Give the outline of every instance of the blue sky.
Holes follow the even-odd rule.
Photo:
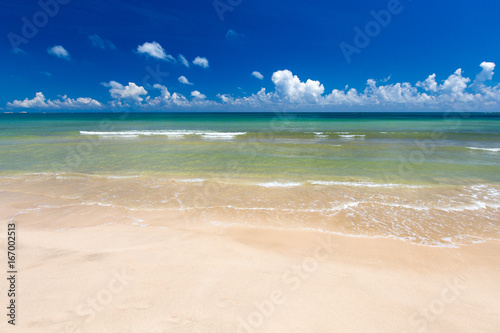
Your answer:
[[[39,2],[20,0],[3,5],[0,13],[2,42],[0,56],[2,65],[0,106],[5,112],[34,111],[98,110],[107,111],[124,108],[142,111],[216,110],[269,111],[277,105],[299,110],[347,111],[352,110],[446,110],[451,109],[498,110],[500,99],[499,78],[493,75],[500,51],[500,3],[496,1],[396,1],[277,1],[269,0],[145,1],[43,0]]]

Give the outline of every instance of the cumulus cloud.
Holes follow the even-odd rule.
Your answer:
[[[92,45],[95,47],[103,49],[116,49],[116,46],[110,41],[99,36],[95,34],[89,36],[89,39]]]
[[[485,82],[488,81],[492,80],[494,74],[495,64],[496,63],[490,62],[483,62],[479,65],[482,69],[483,70],[479,73],[478,73],[472,85],[471,85],[475,92],[482,92],[488,94],[492,93],[490,88],[486,87]]]
[[[451,75],[445,80],[443,84],[439,87],[444,93],[452,95],[458,95],[462,94],[467,87],[467,83],[470,82],[470,79],[462,76],[462,70],[459,68]]]
[[[208,68],[209,67],[209,63],[207,59],[205,57],[201,57],[197,56],[193,61],[193,64],[200,66],[204,68]]]
[[[155,84],[152,86],[156,89],[162,90],[161,91],[161,95],[159,96],[163,99],[169,99],[171,96],[170,92],[168,91],[167,87],[164,86],[160,84]]]
[[[426,80],[422,82],[418,81],[416,84],[416,86],[421,87],[427,91],[436,92],[437,90],[438,85],[435,79],[436,78],[436,74],[435,73],[433,74],[428,76],[428,77]]]
[[[175,58],[172,56],[166,53],[166,52],[160,44],[155,41],[151,42],[146,42],[142,45],[137,46],[137,52],[141,54],[145,54],[154,58],[167,61],[174,62],[175,62]]]
[[[463,76],[462,70],[458,69],[438,85],[435,74],[430,75],[422,82],[418,82],[414,85],[408,82],[385,84],[384,80],[376,81],[372,79],[367,80],[365,89],[360,91],[353,88],[349,89],[347,85],[343,90],[333,89],[330,94],[324,94],[324,87],[320,82],[309,79],[304,82],[288,70],[276,71],[271,78],[275,86],[274,91],[267,93],[262,89],[257,93],[248,97],[234,98],[226,94],[218,94],[221,103],[236,106],[263,107],[278,104],[293,107],[304,107],[308,110],[312,110],[312,106],[325,110],[355,109],[364,110],[389,110],[393,109],[424,110],[459,110],[468,108],[479,109],[491,108],[498,105],[500,101],[500,85],[488,87],[481,82],[491,80],[493,75],[494,63],[481,63],[482,71],[477,76],[474,82],[482,84],[480,93],[473,94],[473,84],[470,84],[470,79]]]
[[[310,79],[302,80],[287,69],[275,71],[271,77],[275,88],[268,91],[263,88],[253,94],[243,97],[235,97],[222,92],[217,95],[217,100],[207,100],[205,95],[196,90],[191,92],[191,100],[176,92],[170,92],[164,85],[154,84],[154,89],[160,91],[160,95],[155,97],[149,95],[148,91],[132,82],[125,86],[115,81],[102,84],[108,87],[113,100],[103,107],[111,109],[133,105],[138,110],[167,110],[171,109],[200,110],[253,110],[271,109],[278,106],[295,110],[312,111],[316,110],[327,111],[355,110],[367,111],[384,110],[434,110],[438,111],[459,110],[497,110],[500,105],[500,83],[494,86],[487,82],[493,78],[495,64],[485,62],[480,65],[481,69],[472,83],[470,78],[464,76],[462,70],[458,69],[453,73],[441,80],[434,74],[428,76],[424,81],[414,84],[403,82],[388,84],[382,80],[367,79],[365,86],[359,90],[346,86],[342,89],[333,89],[329,94],[319,81]],[[36,98],[10,102],[6,105],[11,108],[22,107],[55,108],[101,106],[100,102],[87,98],[70,99],[65,96],[57,100],[47,100],[42,93],[37,93]],[[185,81],[180,77],[179,82]]]
[[[91,98],[85,97],[81,97],[74,99],[69,98],[65,95],[61,96],[60,99],[54,100],[46,99],[42,92],[37,92],[34,98],[32,99],[27,98],[21,101],[17,100],[7,103],[7,108],[39,109],[93,109],[98,108],[99,110],[102,106],[101,103]]]
[[[488,99],[499,101],[500,99],[500,84],[492,87],[486,86],[485,82],[492,80],[494,73],[495,63],[491,62],[481,62],[480,66],[482,70],[476,77],[472,85],[471,86],[475,92],[477,92],[483,96],[490,98]]]
[[[62,46],[61,45],[57,45],[47,49],[47,52],[50,54],[55,56],[66,60],[70,60],[70,55],[68,51]]]
[[[189,64],[188,60],[181,54],[179,54],[178,57],[179,62],[184,65],[184,66],[189,68],[190,65]]]
[[[192,91],[191,94],[192,97],[198,99],[202,99],[202,100],[206,99],[206,96],[198,91],[196,90],[194,91]]]
[[[141,103],[144,100],[141,96],[149,94],[142,86],[137,85],[131,81],[127,86],[125,86],[115,81],[111,81],[107,83],[101,83],[106,87],[110,87],[109,92],[112,98],[119,100],[123,100],[137,104]]]
[[[142,107],[148,109],[159,109],[177,107],[186,107],[190,105],[190,103],[186,97],[181,94],[175,93],[170,93],[166,87],[156,83],[153,87],[160,90],[161,92],[160,96],[150,100]]]
[[[263,79],[263,75],[259,72],[257,71],[253,71],[251,75],[257,78],[257,79],[261,80]]]
[[[188,79],[184,76],[180,76],[178,79],[179,82],[183,84],[189,85],[193,85],[194,84],[190,83]]]
[[[482,69],[482,70],[476,77],[475,82],[482,82],[490,80],[492,80],[493,74],[494,76],[495,63],[491,62],[483,62],[479,65]]]
[[[275,90],[277,95],[280,99],[295,103],[317,103],[324,91],[324,86],[318,81],[314,81],[309,79],[305,82],[301,82],[300,79],[289,70],[280,70],[272,74],[272,80],[275,85]]]

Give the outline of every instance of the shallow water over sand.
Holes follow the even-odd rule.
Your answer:
[[[432,114],[424,115],[390,114],[341,115],[283,114],[172,114],[150,115],[134,114],[0,115],[0,191],[42,195],[45,199],[33,211],[50,209],[51,205],[68,205],[67,217],[88,214],[92,207],[115,207],[125,219],[144,226],[178,225],[219,226],[234,224],[280,228],[311,229],[357,236],[392,237],[424,245],[453,246],[500,238],[500,116],[492,114],[460,115]],[[148,212],[161,212],[162,219],[146,224],[140,222]]]
[[[339,183],[309,182],[289,184],[272,182],[264,183],[251,180],[223,180],[181,179],[152,176],[131,177],[72,174],[39,174],[0,177],[0,191],[42,195],[48,198],[29,209],[42,210],[67,205],[77,210],[69,210],[67,214],[86,214],[96,206],[117,208],[129,221],[141,222],[148,213],[162,214],[163,218],[145,226],[163,226],[168,225],[205,227],[237,224],[278,228],[292,228],[318,230],[356,236],[391,237],[423,245],[440,246],[456,246],[481,242],[488,239],[500,239],[500,186],[488,184],[470,185],[448,185],[420,186],[401,184],[382,185],[371,183]]]

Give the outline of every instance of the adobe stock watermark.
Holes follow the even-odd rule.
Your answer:
[[[354,27],[355,35],[353,39],[353,45],[343,41],[339,45],[340,48],[348,64],[352,63],[352,55],[361,53],[362,49],[366,48],[371,43],[372,39],[376,37],[381,33],[382,29],[387,27],[391,22],[393,16],[401,13],[404,9],[399,0],[388,0],[387,9],[383,9],[377,12],[373,10],[369,12],[373,20],[366,23],[363,30],[357,26]]]
[[[55,17],[60,12],[60,5],[68,4],[71,0],[39,0],[37,3],[40,8],[30,19],[25,16],[21,18],[22,25],[21,30],[21,34],[17,34],[13,32],[8,32],[7,37],[15,53],[20,51],[19,45],[26,44],[37,35],[40,29],[44,27],[49,23],[50,19]]]
[[[196,220],[204,207],[209,204],[214,196],[222,195],[225,190],[230,187],[228,181],[237,177],[242,174],[242,167],[239,161],[230,161],[225,164],[225,172],[212,178],[210,182],[203,182],[201,190],[196,193],[193,202],[193,209],[183,210],[183,221],[187,223],[191,221]],[[275,141],[275,137],[274,133],[282,131],[291,126],[292,121],[298,117],[288,114],[286,110],[280,106],[273,105],[277,109],[273,112],[274,116],[270,121],[268,127],[260,130],[256,138],[247,138],[245,141],[237,143],[237,151],[241,154],[246,154],[253,159],[257,158],[257,154],[264,149],[263,143]]]
[[[84,142],[77,143],[76,147],[66,147],[66,154],[64,160],[61,162],[52,162],[51,167],[58,173],[62,173],[77,170],[81,165],[85,159],[90,157],[101,144],[102,140],[101,136],[93,136],[89,135],[84,137]],[[152,79],[157,83],[161,83],[171,74],[168,72],[163,72],[160,68],[160,64],[156,64],[154,69],[150,66],[145,67],[146,74],[143,79],[143,85],[150,85],[149,81]],[[112,120],[108,118],[105,118],[99,122],[98,127],[99,132],[109,132],[115,129]],[[129,115],[129,111],[126,109],[121,109],[117,111],[114,111],[115,114],[122,114],[117,118],[120,120],[125,120]]]
[[[148,74],[145,75],[143,79],[143,85],[145,86],[149,85],[149,81],[152,79],[159,84],[161,84],[162,83],[164,78],[168,77],[171,74],[168,72],[162,72],[160,68],[160,64],[158,63],[157,63],[155,68],[154,69],[150,66],[149,65],[145,67],[145,69]]]
[[[403,156],[398,156],[399,162],[397,174],[383,174],[387,182],[401,182],[414,174],[417,169],[423,165],[430,156],[434,154],[439,145],[439,141],[446,140],[448,135],[447,135],[446,131],[457,131],[462,125],[463,119],[466,119],[470,117],[470,112],[446,112],[443,116],[446,125],[445,128],[434,130],[430,133],[430,139],[423,139],[415,140],[415,144],[418,148],[412,150],[409,154],[407,158]]]
[[[103,311],[105,307],[109,306],[112,303],[115,296],[120,293],[130,284],[132,277],[126,273],[128,272],[122,269],[121,271],[112,271],[112,277],[109,281],[106,287],[97,292],[94,297],[87,297],[85,303],[80,304],[76,309],[76,313],[82,319],[66,327],[65,332],[77,333],[81,331],[82,324],[90,323],[95,318],[97,314]]]
[[[445,280],[445,286],[438,297],[434,298],[427,306],[423,308],[416,314],[409,318],[408,322],[417,333],[429,332],[429,325],[437,320],[446,310],[446,306],[458,300],[461,295],[466,289],[466,280],[463,276],[459,275],[454,277],[453,281]]]
[[[270,292],[269,297],[261,301],[254,302],[255,310],[249,313],[245,318],[237,317],[238,325],[236,331],[238,333],[255,333],[264,324],[265,320],[275,313],[276,309],[286,301],[286,293],[297,291],[303,283],[309,279],[313,273],[317,271],[320,263],[327,260],[335,255],[333,249],[339,246],[332,243],[331,235],[328,235],[326,240],[320,239],[312,255],[304,259],[301,264],[297,264],[293,265],[280,276],[280,281],[283,286],[274,289]]]
[[[212,2],[212,4],[220,20],[220,21],[224,21],[224,15],[227,11],[231,12],[244,1],[242,0],[216,0]]]
[[[79,168],[86,158],[90,157],[93,153],[100,145],[102,142],[101,136],[85,136],[84,142],[78,143],[75,148],[68,146],[66,149],[66,154],[64,160],[62,162],[52,162],[51,166],[55,173],[61,173],[73,171]],[[104,132],[112,131],[115,127],[112,123],[110,119],[106,118],[99,122],[99,131]],[[125,119],[128,115],[128,111],[126,111],[118,118],[121,120]]]

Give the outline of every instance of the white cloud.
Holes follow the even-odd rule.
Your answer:
[[[324,91],[324,86],[319,81],[315,81],[308,79],[305,83],[300,81],[299,77],[293,75],[291,71],[287,70],[280,70],[272,74],[272,80],[275,85],[275,90],[277,95],[280,99],[295,103],[317,103]]]
[[[166,53],[166,52],[160,44],[155,41],[151,42],[146,42],[142,45],[137,46],[137,52],[142,54],[146,54],[157,59],[159,59],[167,61],[175,62],[175,58],[172,56]]]
[[[436,92],[438,87],[437,83],[435,79],[436,78],[436,74],[435,73],[433,74],[428,76],[428,77],[425,81],[421,82],[419,80],[416,84],[416,86],[421,87],[427,91]]]
[[[190,65],[189,64],[188,60],[181,54],[179,54],[178,57],[180,63],[189,68]]]
[[[137,86],[135,83],[131,82],[126,86],[123,85],[115,81],[111,81],[107,83],[101,83],[105,86],[110,88],[109,91],[112,98],[119,100],[125,100],[137,104],[141,103],[144,100],[141,96],[149,94],[142,86]]]
[[[217,96],[223,103],[227,103],[233,100],[229,95],[225,94],[217,94]]]
[[[146,109],[159,109],[177,107],[187,107],[191,104],[186,97],[181,94],[175,93],[170,93],[166,87],[156,83],[153,87],[157,89],[161,90],[161,95],[155,98],[148,101],[146,104],[142,106]]]
[[[365,88],[358,90],[345,86],[343,90],[335,89],[325,95],[325,87],[318,81],[309,79],[302,81],[288,69],[273,72],[272,79],[275,88],[268,92],[263,88],[250,96],[236,97],[222,93],[217,94],[217,100],[207,100],[205,95],[196,90],[191,93],[191,100],[176,92],[171,92],[164,86],[156,83],[153,87],[161,92],[159,96],[152,98],[144,88],[132,82],[125,86],[115,81],[102,84],[108,87],[113,100],[101,108],[112,109],[133,106],[139,110],[168,110],[172,109],[199,110],[248,110],[281,108],[285,109],[312,111],[316,110],[327,111],[357,110],[366,111],[414,110],[437,111],[460,110],[497,110],[500,106],[500,84],[487,86],[485,82],[493,79],[494,63],[482,63],[480,72],[472,83],[459,69],[439,83],[435,74],[429,75],[424,81],[413,84],[406,82],[387,84],[382,80],[378,82],[372,79],[367,80]],[[47,100],[42,93],[37,93],[36,98],[6,103],[8,108],[68,108],[72,107],[81,108],[101,107],[100,103],[90,98],[70,99],[64,96],[57,100]]]
[[[152,86],[156,89],[162,90],[161,91],[161,95],[159,96],[163,99],[169,99],[171,96],[170,92],[168,90],[165,86],[159,84],[155,84]]]
[[[494,76],[495,63],[491,62],[483,62],[479,65],[482,69],[482,70],[476,77],[475,82],[482,82],[492,80],[493,74]]]
[[[482,62],[479,66],[483,69],[476,77],[472,85],[471,86],[474,91],[491,100],[496,101],[500,101],[500,84],[496,86],[492,87],[486,86],[485,82],[492,80],[494,73],[495,63],[491,62]]]
[[[54,100],[46,99],[42,92],[37,92],[33,99],[29,99],[27,98],[22,101],[16,100],[12,102],[7,103],[7,108],[21,108],[30,109],[34,108],[39,109],[93,109],[102,107],[101,103],[91,98],[85,97],[81,97],[74,99],[69,98],[64,94],[60,99]]]
[[[61,45],[57,45],[47,49],[47,52],[50,54],[63,59],[70,60],[70,56],[68,51],[62,46]]]
[[[198,99],[204,99],[202,100],[206,99],[206,96],[198,91],[196,90],[194,91],[192,91],[191,94],[192,97]]]
[[[193,85],[194,84],[190,83],[188,79],[184,76],[180,76],[178,79],[179,82],[183,84],[189,85]]]
[[[116,49],[116,46],[110,41],[106,39],[104,39],[99,36],[94,34],[89,36],[89,39],[93,46],[96,47],[103,49]]]
[[[499,106],[500,98],[500,85],[493,87],[482,86],[481,93],[475,94],[467,91],[473,90],[473,85],[469,85],[470,79],[462,75],[462,70],[458,69],[441,84],[436,83],[436,74],[430,75],[424,82],[418,82],[414,85],[408,82],[389,84],[383,84],[385,80],[381,80],[382,85],[372,79],[367,80],[366,87],[362,92],[352,88],[348,90],[348,86],[343,90],[334,89],[330,94],[324,95],[324,86],[318,81],[308,80],[304,82],[287,70],[276,71],[272,76],[272,80],[275,85],[274,92],[266,93],[264,89],[248,97],[236,98],[223,94],[218,94],[218,98],[225,104],[235,106],[262,107],[277,105],[286,105],[292,108],[303,107],[308,110],[313,110],[312,106],[325,110],[355,109],[360,110],[389,110],[393,109],[422,110],[462,110],[471,108],[477,110]],[[475,82],[490,80],[493,74],[494,64],[490,63],[481,64],[482,72],[477,75]],[[417,89],[422,88],[428,92],[421,92]]]
[[[459,68],[451,75],[445,80],[443,84],[439,86],[439,89],[445,93],[448,94],[457,96],[462,94],[467,87],[467,83],[471,80],[462,76],[462,70]]]
[[[371,79],[367,80],[367,87],[364,91],[364,97],[375,104],[406,104],[421,103],[428,100],[428,94],[420,94],[417,89],[407,82],[384,85],[385,86],[377,86],[376,81]]]
[[[209,63],[207,59],[206,58],[197,56],[193,61],[193,64],[200,66],[204,68],[208,68],[209,67]]]
[[[263,78],[263,75],[259,72],[257,71],[253,71],[251,75],[259,79],[260,80],[264,79]]]

